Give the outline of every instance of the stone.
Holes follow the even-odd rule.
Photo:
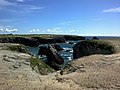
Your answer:
[[[58,51],[64,50],[61,46],[57,44],[53,44],[52,47],[53,47]]]
[[[56,70],[60,70],[61,69],[60,64],[61,66],[64,62],[64,58],[63,60],[62,56],[59,55],[57,51],[53,46],[54,45],[48,45],[48,47],[40,46],[39,49],[38,55],[46,55],[47,57],[46,64],[50,66],[51,67]]]
[[[46,55],[46,54],[48,50],[48,48],[44,46],[40,46],[39,48],[38,55],[42,55],[40,56],[45,55]]]
[[[61,57],[53,47],[52,45],[49,45],[47,54],[47,58],[50,60],[54,61],[55,63],[60,64],[60,65],[64,63],[64,58],[63,60],[62,55]]]

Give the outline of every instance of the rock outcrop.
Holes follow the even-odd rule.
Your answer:
[[[57,44],[53,44],[52,47],[56,49],[58,51],[64,50],[61,46]]]
[[[3,90],[120,90],[120,53],[113,54],[109,55],[93,55],[82,57],[78,59],[72,61],[61,73],[62,75],[59,74],[59,71],[52,73],[47,74],[49,75],[41,75],[36,72],[35,71],[35,70],[31,68],[31,65],[29,60],[31,57],[30,55],[22,53],[5,50],[8,45],[14,45],[16,44],[6,43],[0,43],[0,89]],[[117,42],[117,40],[111,40],[114,45],[117,45],[118,48],[116,49],[120,49],[120,38]],[[35,65],[36,63],[33,58],[33,67],[36,68],[37,68]],[[43,70],[46,71],[45,67]],[[38,68],[41,69],[41,67]]]
[[[32,38],[37,40],[39,43],[40,44],[46,44],[59,43],[65,43],[65,39],[63,38],[46,38],[36,37],[32,37]]]
[[[72,35],[74,36],[70,35],[64,35],[64,39],[67,40],[85,40],[85,37],[80,36],[76,36]]]
[[[93,90],[119,90],[120,88],[120,52],[119,54],[105,55],[91,55],[86,57],[82,57],[73,61],[74,62],[69,63],[69,64],[63,71],[62,69],[63,78],[65,78],[73,80],[76,84],[81,86],[85,88],[81,88],[81,90],[90,90],[88,89]]]
[[[80,57],[86,56],[94,54],[111,54],[115,52],[115,48],[113,46],[106,42],[101,41],[97,40],[99,41],[91,40],[88,40],[80,42],[75,45],[74,44],[73,51],[73,58],[76,59]]]
[[[2,37],[4,38],[0,37],[0,43],[16,43],[23,44],[27,46],[39,46],[37,45],[42,44],[55,43],[65,43],[65,40],[60,38],[54,38],[56,39],[52,38],[54,39],[48,39],[36,37]]]
[[[58,65],[62,65],[64,62],[64,58],[63,60],[62,56],[60,56],[57,52],[57,51],[54,47],[53,45],[48,45],[48,47],[40,46],[39,49],[38,55],[46,55],[47,56],[47,60],[46,61],[47,65],[48,65],[55,69],[55,70],[59,70],[62,68]]]
[[[43,37],[39,35],[20,35],[22,36],[18,35],[0,35],[0,43],[16,43],[23,44],[27,46],[37,46],[41,44],[45,44],[60,43],[65,43],[67,39],[68,40],[81,40],[82,38],[82,40],[86,38],[78,36],[63,35],[59,36],[60,35],[46,35],[46,38],[45,36]]]
[[[16,43],[23,44],[27,46],[38,46],[39,44],[38,40],[36,39],[25,37],[0,37],[0,43]]]

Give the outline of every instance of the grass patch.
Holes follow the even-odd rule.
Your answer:
[[[24,53],[28,53],[28,50],[26,46],[24,45],[10,45],[12,46],[7,46],[7,49],[13,51],[21,52]]]
[[[73,48],[73,57],[74,59],[85,56],[96,54],[101,54],[105,55],[112,54],[117,52],[116,49],[117,48],[113,45],[111,44],[113,43],[98,40],[84,40],[86,41],[82,41],[76,44]]]
[[[110,51],[108,52],[111,54],[116,52],[116,51],[114,46],[109,42],[102,41],[98,40],[86,40],[88,41],[83,41],[88,45],[86,46],[91,46],[97,49],[98,48],[102,50]]]
[[[32,57],[30,60],[31,66],[33,70],[35,70],[42,75],[48,75],[46,74],[51,73],[55,71],[54,69],[53,69],[42,61],[42,60],[35,58]]]
[[[36,37],[45,39],[49,39],[58,38],[58,37],[60,38],[64,38],[68,39],[66,38],[71,39],[83,39],[83,37],[82,36],[72,35],[64,35],[50,34],[0,34],[0,38],[6,38],[4,37],[8,38],[9,36],[9,38],[16,37],[24,37],[29,38]]]

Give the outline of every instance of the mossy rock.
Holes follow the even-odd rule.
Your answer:
[[[36,71],[42,75],[48,75],[46,74],[51,73],[55,71],[55,70],[46,64],[40,59],[38,59],[34,57],[33,56],[30,60],[31,65],[32,69]]]
[[[97,40],[84,40],[86,41],[82,41],[78,43],[75,45],[74,44],[73,51],[73,58],[75,59],[81,57],[90,55],[95,54],[112,54],[116,52],[115,48],[111,43],[103,41]]]

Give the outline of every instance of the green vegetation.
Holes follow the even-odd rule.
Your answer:
[[[33,70],[35,70],[42,75],[48,75],[46,74],[56,71],[50,67],[41,60],[36,58],[31,57],[33,58],[30,59],[31,66]]]
[[[13,51],[21,52],[24,53],[28,53],[27,47],[24,45],[20,45],[22,44],[18,45],[13,45],[7,46],[7,49]]]
[[[109,51],[110,54],[117,52],[116,51],[114,46],[109,42],[102,41],[98,40],[85,40],[87,41],[83,41],[87,46],[91,46],[95,48],[97,51],[98,48],[102,50]]]
[[[60,37],[61,38],[68,38],[79,39],[83,39],[83,37],[82,36],[72,35],[62,35],[48,34],[20,34],[22,35],[18,34],[0,34],[0,38],[3,37],[1,38],[6,37],[28,37],[29,38],[36,37],[48,39]]]

